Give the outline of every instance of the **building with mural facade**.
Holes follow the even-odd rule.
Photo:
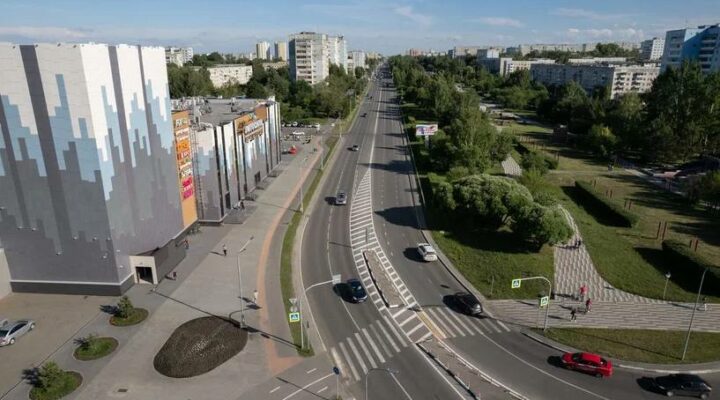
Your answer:
[[[174,129],[170,106],[164,48],[94,44],[48,44],[26,45],[0,44],[0,210],[0,243],[4,250],[12,291],[25,291],[109,295],[120,294],[136,282],[156,282],[185,256],[182,233],[197,219],[192,205],[194,192],[192,173],[188,176],[187,131],[181,124]]]

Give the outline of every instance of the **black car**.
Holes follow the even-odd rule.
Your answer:
[[[468,315],[475,316],[480,316],[483,312],[482,305],[473,295],[469,293],[459,292],[454,295],[454,301],[456,306],[458,307],[460,311]]]
[[[367,293],[360,280],[356,279],[350,279],[346,282],[350,288],[351,295],[352,297],[352,301],[358,303],[363,302],[367,300]]]
[[[367,113],[366,112],[362,114],[361,117],[366,117]]]
[[[687,374],[672,374],[665,376],[661,376],[654,378],[654,385],[658,391],[670,397],[675,395],[697,397],[703,399],[708,399],[712,389],[709,384],[697,375]]]

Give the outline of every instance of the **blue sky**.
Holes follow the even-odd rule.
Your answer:
[[[412,47],[427,49],[445,50],[457,45],[516,45],[522,43],[570,43],[620,41],[638,41],[655,36],[664,36],[665,30],[720,22],[720,0],[595,0],[503,0],[365,0],[361,1],[291,0],[258,1],[228,0],[204,1],[126,0],[120,1],[100,0],[90,1],[68,0],[0,0],[0,41],[19,43],[48,42],[95,42],[193,46],[198,51],[249,52],[258,40],[287,40],[287,34],[305,30],[345,35],[349,48],[377,51],[387,54],[401,53]]]

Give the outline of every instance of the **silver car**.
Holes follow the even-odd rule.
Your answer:
[[[35,328],[35,322],[31,320],[19,320],[0,327],[0,346],[5,346],[14,344],[17,338],[27,333]]]

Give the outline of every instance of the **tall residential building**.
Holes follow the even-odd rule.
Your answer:
[[[267,60],[272,60],[272,50],[269,43],[265,41],[261,41],[263,42],[258,42],[256,45],[256,56],[258,59]]]
[[[651,65],[618,65],[596,64],[589,65],[581,64],[541,64],[533,64],[530,68],[532,79],[548,86],[565,84],[571,81],[575,81],[587,91],[592,92],[599,87],[609,87],[611,98],[615,98],[625,93],[632,92],[642,93],[651,89],[653,81],[659,75],[659,67]]]
[[[288,61],[288,51],[287,42],[281,41],[280,42],[276,42],[274,43],[275,53],[275,57],[276,57],[282,61]]]
[[[327,46],[328,59],[329,63],[339,66],[346,71],[348,70],[347,65],[347,58],[348,58],[346,41],[343,36],[327,36],[326,44]]]
[[[488,48],[481,46],[456,46],[450,50],[448,56],[455,58],[462,58],[466,56],[477,56],[479,51]]]
[[[186,154],[177,155],[185,143],[181,123],[175,128],[171,113],[164,49],[160,47],[112,46],[97,44],[55,44],[17,45],[0,43],[0,162],[0,241],[3,245],[12,291],[118,295],[137,282],[156,283],[184,258],[183,234],[198,218],[184,202],[193,201],[192,183],[182,173],[187,161]]]
[[[356,50],[348,52],[348,72],[354,72],[355,68],[359,67],[366,68],[366,56],[365,52]]]
[[[663,54],[665,43],[665,39],[654,37],[654,38],[646,40],[642,42],[640,48],[640,59],[647,60],[651,61],[656,60],[661,60]]]
[[[715,24],[677,30],[671,30],[666,33],[664,50],[662,60],[662,69],[663,71],[669,67],[679,67],[686,60],[697,61],[704,73],[720,70],[720,24]]]
[[[166,47],[165,50],[165,60],[166,64],[174,64],[178,66],[182,67],[186,61],[181,49],[173,47]]]
[[[303,80],[313,85],[323,81],[329,75],[329,65],[328,46],[326,45],[327,35],[313,32],[301,32],[290,36],[288,48],[289,52],[289,70],[292,81]]]
[[[207,68],[210,76],[210,79],[214,87],[219,88],[227,84],[234,83],[243,85],[248,83],[252,76],[253,71],[251,65],[235,64],[219,64]]]

